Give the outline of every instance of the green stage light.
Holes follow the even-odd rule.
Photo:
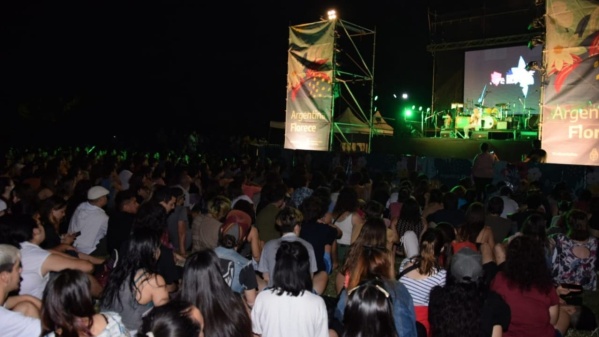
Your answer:
[[[409,118],[413,116],[413,110],[409,108],[406,108],[404,111],[404,117]]]

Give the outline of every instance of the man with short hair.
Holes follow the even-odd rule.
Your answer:
[[[115,249],[119,251],[123,243],[129,238],[135,217],[139,208],[139,204],[137,200],[136,191],[129,189],[117,192],[115,199],[115,211],[109,215],[108,226],[106,237],[106,241],[108,252],[112,254]]]
[[[300,241],[307,249],[309,254],[310,266],[310,272],[314,275],[318,270],[314,249],[311,243],[299,237],[303,215],[299,210],[293,207],[286,206],[278,212],[275,222],[282,235],[280,238],[272,239],[265,243],[258,266],[258,272],[262,272],[262,279],[266,282],[268,287],[273,286],[272,277],[275,271],[276,253],[282,241]],[[326,273],[324,270],[320,272]]]
[[[107,233],[109,217],[103,208],[107,205],[109,191],[105,188],[101,186],[92,186],[87,193],[87,201],[78,205],[69,223],[69,233],[80,233],[72,245],[80,252],[94,256],[106,256],[107,252],[105,241],[104,239]],[[102,239],[102,244],[99,243]]]
[[[485,225],[490,227],[493,233],[494,241],[496,243],[500,243],[509,235],[512,230],[514,222],[501,216],[504,206],[503,199],[499,196],[494,196],[489,199],[487,206],[487,213],[485,216]]]
[[[32,297],[27,295],[21,296],[9,296],[10,293],[20,288],[21,264],[21,257],[19,249],[11,245],[5,244],[0,244],[0,330],[5,337],[34,336],[41,336],[41,326],[40,315],[41,301]]]

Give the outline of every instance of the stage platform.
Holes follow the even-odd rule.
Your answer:
[[[492,150],[494,150],[500,160],[511,162],[519,162],[532,148],[532,139],[538,139],[538,131],[528,130],[494,130],[474,131],[469,139],[462,138],[462,133],[456,133],[452,130],[444,133],[440,130],[425,130],[425,136],[418,134],[409,136],[405,135],[396,135],[392,137],[373,137],[372,152],[390,152],[389,149],[395,154],[423,157],[473,159],[476,154],[480,152],[480,144],[484,142],[489,143]]]

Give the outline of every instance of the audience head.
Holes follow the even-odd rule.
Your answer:
[[[302,204],[299,206],[299,210],[302,214],[303,218],[303,221],[310,222],[314,222],[324,217],[327,212],[328,208],[328,204],[325,203],[323,199],[322,199],[317,196],[311,195],[303,200]]]
[[[521,229],[522,234],[533,238],[537,240],[544,245],[547,239],[546,228],[546,218],[540,214],[534,213],[527,217],[524,222]]]
[[[207,204],[207,212],[214,218],[220,221],[223,221],[225,216],[228,214],[231,209],[231,200],[225,196],[219,195],[210,199]]]
[[[523,235],[518,236],[511,240],[507,246],[506,255],[506,259],[504,263],[503,272],[510,283],[524,291],[530,290],[535,287],[542,291],[554,291],[553,284],[549,269],[545,260],[544,247],[534,238]]]
[[[212,249],[206,249],[194,253],[188,256],[185,263],[183,272],[179,299],[189,302],[197,306],[204,318],[205,322],[204,331],[207,336],[226,337],[234,337],[251,336],[251,320],[241,296],[233,291],[225,281],[220,266],[220,259]]]
[[[220,228],[220,237],[219,239],[220,245],[226,248],[237,248],[242,246],[243,242],[245,242],[251,228],[251,217],[245,212],[238,210],[231,210],[227,216],[225,221]]]
[[[503,211],[504,206],[504,202],[502,198],[498,196],[494,196],[489,199],[487,206],[487,210],[489,214],[501,215]]]
[[[138,212],[140,206],[137,200],[137,195],[136,191],[130,189],[126,189],[118,192],[115,197],[115,208],[119,211],[134,214]]]
[[[5,292],[7,294],[12,291],[19,289],[21,270],[21,254],[19,249],[12,245],[6,244],[0,244],[0,285]]]
[[[90,288],[91,288],[90,278],[83,272],[73,269],[65,269],[51,276],[43,292],[41,316],[43,329],[48,332],[55,331],[62,331],[61,336],[80,336],[91,335],[90,329],[93,323],[92,317],[96,314]]]
[[[127,284],[131,290],[136,290],[135,279],[136,273],[141,269],[146,271],[149,275],[157,273],[157,261],[160,255],[160,236],[157,232],[143,228],[134,228],[126,247],[124,258],[119,259],[117,264],[112,271],[108,279],[103,295],[102,301],[107,307],[116,302],[120,303],[119,291],[123,284]]]
[[[576,209],[572,209],[566,213],[566,224],[568,231],[567,235],[571,239],[579,241],[583,241],[589,238],[590,235],[588,223],[588,218],[587,214],[583,211]]]
[[[429,228],[421,235],[419,251],[420,253],[419,257],[420,265],[418,269],[421,274],[426,275],[431,275],[438,266],[438,258],[440,255],[444,246],[444,239],[441,233],[433,228]]]
[[[449,268],[450,274],[457,283],[477,283],[482,281],[483,276],[482,257],[481,253],[475,251],[466,246],[452,256]]]
[[[303,220],[303,216],[301,212],[296,208],[290,206],[286,206],[278,212],[275,220],[276,226],[281,233],[288,233],[293,232],[300,227]]]
[[[142,324],[136,335],[138,337],[146,337],[150,336],[161,337],[203,337],[204,318],[198,308],[190,302],[181,300],[172,300],[161,306],[155,307],[147,314],[143,317]]]
[[[312,275],[310,269],[309,255],[306,247],[300,241],[282,241],[276,253],[276,260],[273,278],[273,287],[278,294],[287,293],[293,296],[299,296],[306,290],[311,291],[313,288]]]
[[[394,268],[391,268],[391,262],[387,248],[387,228],[382,218],[368,218],[365,222],[358,236],[355,241],[350,247],[343,270],[350,273],[349,287],[354,287],[364,280],[376,277],[384,279],[395,279]]]
[[[392,300],[389,293],[386,289],[383,281],[376,279],[372,279],[364,282],[348,291],[348,298],[343,318],[344,330],[343,337],[375,336],[380,337],[398,337],[395,325]]]

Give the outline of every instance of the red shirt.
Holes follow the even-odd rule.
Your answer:
[[[555,330],[550,321],[549,307],[559,304],[559,299],[556,291],[552,288],[547,294],[535,288],[522,292],[518,287],[508,285],[508,281],[503,272],[499,272],[495,277],[491,283],[490,288],[502,296],[511,309],[511,321],[508,330],[502,334],[505,337],[551,337],[555,336]]]

